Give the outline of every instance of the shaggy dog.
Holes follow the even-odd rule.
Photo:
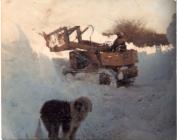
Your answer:
[[[87,117],[88,113],[92,111],[92,104],[89,98],[85,97],[81,97],[75,100],[76,101],[71,102],[56,100],[52,100],[45,102],[41,109],[40,114],[41,112],[41,120],[42,120],[45,127],[48,132],[48,136],[50,140],[58,140],[59,130],[60,127],[62,127],[62,133],[63,131],[62,140],[74,140],[76,132],[80,125],[83,120]]]

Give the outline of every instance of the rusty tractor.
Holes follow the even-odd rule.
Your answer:
[[[108,85],[110,85],[111,81],[111,76],[115,79],[116,79],[116,82],[117,86],[133,83],[138,74],[138,70],[136,64],[138,61],[138,56],[137,51],[132,49],[130,50],[126,50],[122,52],[120,51],[111,51],[111,46],[107,44],[100,44],[96,42],[91,41],[91,39],[89,40],[83,40],[82,38],[82,34],[88,30],[90,28],[91,28],[93,33],[94,29],[93,26],[89,25],[89,26],[82,30],[81,30],[80,26],[75,26],[70,28],[68,27],[61,27],[54,31],[49,33],[48,34],[44,32],[40,34],[44,37],[44,38],[46,42],[46,47],[48,47],[51,52],[58,52],[68,50],[70,50],[69,55],[70,67],[66,69],[64,69],[63,74],[65,75],[69,73],[73,74],[74,76],[76,73],[83,72],[91,73],[94,72],[98,72],[99,76],[99,84]],[[70,35],[74,33],[75,31],[76,35],[76,36],[74,41],[70,41]],[[105,69],[109,71],[109,72],[104,71],[100,72],[98,71],[101,69]]]

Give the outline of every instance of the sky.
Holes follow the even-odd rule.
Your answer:
[[[166,29],[169,24],[170,23],[172,14],[175,13],[175,2],[172,0],[88,0],[65,0],[61,0],[57,1],[53,0],[53,4],[52,2],[50,3],[51,7],[51,11],[50,12],[57,16],[55,18],[48,16],[48,21],[46,21],[48,24],[53,23],[59,19],[56,19],[61,17],[60,23],[62,24],[66,24],[70,25],[75,24],[83,25],[92,24],[99,30],[102,31],[111,28],[113,24],[114,25],[116,20],[125,19],[139,19],[143,21],[147,26],[148,27],[156,30],[159,32],[166,32]]]
[[[118,21],[122,19],[135,19],[142,20],[148,28],[154,29],[156,31],[160,33],[165,33],[168,26],[171,21],[173,13],[176,11],[175,6],[176,5],[174,0],[24,0],[2,0],[2,42],[6,42],[13,40],[12,38],[18,37],[18,28],[22,29],[29,38],[35,38],[36,33],[43,31],[49,32],[61,26],[70,26],[77,25],[86,26],[90,24],[94,26],[96,31],[100,32],[100,33],[113,28],[115,21]],[[34,42],[34,39],[29,43]]]

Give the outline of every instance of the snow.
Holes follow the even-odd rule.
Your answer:
[[[104,86],[98,85],[97,76],[94,74],[80,74],[75,77],[69,75],[65,77],[62,73],[62,69],[69,65],[68,60],[68,52],[51,53],[44,47],[45,43],[43,39],[38,34],[39,32],[54,29],[58,23],[65,23],[69,17],[63,18],[66,20],[56,19],[57,11],[57,6],[53,10],[48,8],[49,1],[20,1],[21,6],[19,6],[19,1],[13,1],[9,0],[2,3],[6,3],[2,11],[2,15],[8,14],[8,18],[3,16],[2,33],[3,31],[1,52],[2,58],[2,132],[2,136],[4,140],[15,139],[34,139],[40,116],[39,111],[42,105],[46,100],[55,99],[66,100],[70,101],[82,96],[88,96],[93,101],[93,111],[89,114],[87,119],[83,122],[77,134],[77,140],[84,140],[145,140],[149,139],[154,140],[168,140],[175,139],[175,62],[175,53],[174,49],[167,49],[167,45],[162,47],[162,52],[156,52],[156,47],[152,48],[148,48],[141,49],[131,44],[127,44],[129,49],[133,48],[138,50],[139,54],[139,61],[138,66],[139,74],[133,86],[116,88],[115,86]],[[95,35],[92,39],[103,44],[106,39],[95,30]],[[47,132],[41,123],[41,138],[47,138]],[[114,37],[109,40],[114,40]],[[23,11],[29,15],[27,16]],[[54,14],[52,17],[52,11]]]
[[[2,44],[2,135],[4,139],[33,139],[35,136],[35,132],[38,125],[39,113],[40,108],[45,101],[50,99],[73,100],[78,97],[84,95],[90,97],[93,103],[93,112],[91,112],[86,120],[82,125],[77,134],[77,138],[82,140],[87,139],[100,139],[105,140],[110,139],[114,140],[118,139],[123,140],[134,140],[139,139],[144,140],[148,139],[155,140],[159,139],[160,140],[173,139],[175,136],[175,64],[175,54],[173,50],[166,52],[148,54],[144,52],[139,52],[139,61],[138,66],[139,70],[139,74],[134,85],[127,88],[123,87],[117,88],[113,86],[102,86],[98,85],[96,76],[91,74],[81,74],[74,77],[65,77],[62,73],[62,68],[68,65],[68,52],[64,53],[62,52],[60,57],[56,60],[56,54],[48,57],[49,53],[36,53],[31,47],[27,37],[19,27],[18,30],[19,38],[11,44]],[[42,138],[46,138],[47,134],[43,126],[42,129]]]

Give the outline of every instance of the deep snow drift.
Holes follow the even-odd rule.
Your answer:
[[[75,78],[71,77],[66,77],[62,75],[62,68],[68,64],[68,61],[66,53],[59,53],[60,60],[58,61],[45,50],[40,50],[47,53],[37,53],[33,51],[27,37],[20,28],[16,28],[19,36],[10,44],[2,44],[2,135],[3,139],[32,139],[35,137],[35,133],[38,123],[40,106],[47,100],[54,99],[72,100],[83,95],[90,97],[94,105],[93,110],[88,117],[83,123],[77,134],[77,138],[83,140],[162,140],[175,139],[175,58],[175,54],[174,50],[166,52],[159,52],[152,54],[146,54],[146,52],[139,53],[139,61],[138,65],[139,69],[139,75],[134,85],[127,88],[123,87],[119,88],[99,85],[95,82],[96,77],[93,75],[88,75],[84,74]],[[46,138],[47,134],[42,125],[42,134],[41,138]]]

